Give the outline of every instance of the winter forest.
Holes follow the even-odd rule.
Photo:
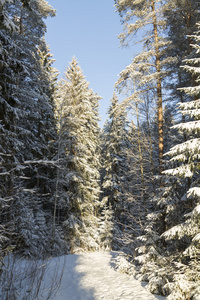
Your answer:
[[[71,63],[66,67],[65,78],[58,80],[58,72],[52,65],[54,60],[44,37],[46,31],[45,18],[56,16],[56,11],[44,0],[0,0],[0,286],[4,281],[7,268],[6,257],[11,254],[32,259],[42,259],[75,253],[99,251],[122,251],[129,264],[134,266],[141,279],[148,282],[147,287],[151,293],[165,296],[170,300],[187,299],[200,300],[200,92],[200,2],[196,0],[116,0],[112,2],[122,24],[119,40],[122,46],[134,47],[135,36],[139,36],[142,50],[119,75],[113,90],[113,98],[109,100],[108,118],[102,130],[99,126],[99,101],[101,97],[91,89],[78,62],[78,58],[73,57]],[[0,288],[2,299],[18,299]]]

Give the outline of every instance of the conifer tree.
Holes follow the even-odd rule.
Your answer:
[[[99,96],[93,93],[83,75],[83,73],[74,57],[65,74],[66,78],[62,82],[58,92],[58,97],[56,100],[57,109],[59,112],[59,129],[61,148],[65,153],[64,163],[65,167],[64,173],[65,183],[66,188],[63,192],[70,208],[66,213],[64,223],[66,239],[71,243],[71,253],[80,248],[85,249],[94,249],[98,248],[99,240],[98,228],[99,200],[100,187],[99,186],[99,157],[97,148],[99,131],[97,120],[97,112]]]
[[[45,44],[43,38],[46,28],[45,24],[43,19],[50,15],[54,15],[54,10],[45,1],[33,1],[31,2],[17,1],[13,4],[7,1],[4,8],[7,9],[7,14],[11,20],[15,25],[16,30],[12,34],[7,32],[6,37],[4,28],[2,31],[4,35],[3,44],[3,68],[1,68],[1,132],[2,137],[1,146],[2,166],[1,173],[1,177],[3,181],[3,189],[1,193],[3,197],[8,197],[10,201],[3,213],[5,220],[9,220],[10,224],[10,231],[16,232],[16,237],[9,240],[10,245],[17,244],[18,249],[23,248],[27,254],[38,255],[42,255],[50,249],[49,244],[47,242],[49,234],[46,222],[47,213],[49,215],[47,219],[50,220],[51,214],[51,210],[44,212],[43,208],[48,206],[47,202],[53,190],[52,170],[53,166],[51,161],[53,157],[55,149],[50,149],[50,140],[55,139],[55,125],[53,113],[52,100],[51,81],[40,58],[38,47],[45,48]]]
[[[199,54],[200,26],[198,30],[194,35],[190,36],[196,42],[190,46],[194,49],[192,55],[193,57],[184,60],[185,64],[183,67],[186,71],[196,76],[196,86],[181,88],[181,91],[184,92],[194,99],[194,100],[184,103],[179,103],[179,107],[183,115],[187,118],[186,122],[175,125],[174,127],[181,131],[185,132],[188,136],[187,140],[171,148],[166,154],[172,158],[170,160],[172,167],[171,169],[165,171],[165,174],[168,174],[184,178],[190,178],[191,186],[187,192],[188,204],[188,209],[195,209],[196,206],[198,206],[198,198],[200,194],[198,186],[199,176],[199,127],[200,123],[199,118],[199,97],[200,93],[199,84],[199,70],[198,65],[199,63],[198,52]],[[192,230],[191,235],[194,234]]]
[[[99,223],[99,232],[100,236],[101,248],[104,250],[110,250],[112,249],[113,233],[113,222],[114,224],[113,215],[113,210],[110,204],[110,208],[105,205],[101,213],[101,215]]]
[[[180,67],[184,59],[191,53],[192,49],[190,45],[192,42],[192,38],[191,36],[196,29],[196,24],[199,20],[199,15],[198,11],[200,7],[199,1],[194,0],[184,1],[176,1],[168,0],[165,8],[166,30],[168,37],[171,42],[171,47],[169,47],[167,51],[167,55],[170,56],[177,57],[176,61],[169,65],[170,71],[170,80],[167,80],[167,84],[171,91],[170,101],[177,102],[186,102],[189,96],[180,92],[179,88],[190,86],[195,84],[195,80],[194,75],[190,74],[186,72]],[[182,121],[185,122],[184,117],[182,115]]]
[[[0,3],[0,29],[5,29],[11,31],[15,30],[16,29],[15,25],[9,15],[7,10],[8,8],[8,4],[12,3],[11,2],[10,0],[1,0]]]
[[[131,112],[136,123],[132,122],[130,134],[131,148],[127,151],[127,155],[129,162],[129,170],[130,188],[129,197],[133,203],[132,216],[134,220],[131,225],[133,231],[135,236],[140,235],[144,229],[146,221],[146,216],[152,208],[151,199],[155,192],[156,182],[154,176],[156,173],[156,162],[158,161],[158,157],[154,155],[155,149],[153,140],[156,130],[152,130],[152,122],[154,115],[152,111],[153,104],[150,98],[152,91],[152,86],[153,85],[143,79],[148,75],[135,64],[134,61],[120,73],[119,78],[115,85],[118,91],[126,95],[126,97],[123,101],[124,105],[129,108],[130,112]]]
[[[13,161],[14,161],[12,153],[13,146],[18,144],[16,137],[16,135],[11,127],[12,122],[16,119],[17,115],[16,110],[17,102],[8,91],[11,87],[15,86],[14,76],[15,61],[12,56],[12,52],[17,51],[16,47],[11,37],[11,33],[16,29],[14,23],[9,15],[8,8],[9,1],[0,1],[0,17],[1,21],[0,30],[0,97],[0,170],[0,183],[1,187],[0,192],[0,221],[1,225],[0,232],[0,248],[3,248],[3,245],[9,245],[9,231],[14,234],[13,226],[10,225],[9,211],[8,207],[11,207],[13,199],[11,195],[12,176],[11,173]]]
[[[198,268],[199,262],[199,192],[199,147],[200,105],[199,97],[200,93],[199,84],[199,53],[200,29],[190,37],[196,42],[190,45],[193,49],[191,56],[185,61],[184,69],[196,77],[196,86],[181,88],[179,92],[186,93],[192,100],[184,103],[180,102],[179,107],[181,112],[185,117],[185,121],[173,126],[173,129],[178,130],[182,133],[186,133],[187,140],[179,139],[179,143],[172,147],[165,155],[170,158],[168,165],[168,170],[165,170],[166,178],[165,187],[159,197],[155,197],[156,207],[155,212],[148,216],[149,223],[145,230],[147,234],[141,238],[143,246],[138,249],[140,256],[136,259],[143,264],[142,270],[147,275],[143,275],[149,280],[149,287],[152,292],[159,291],[165,295],[171,293],[168,299],[185,299],[185,296],[192,298],[199,295],[199,272]],[[190,180],[190,185],[186,184],[186,179]],[[184,279],[182,274],[184,271]],[[167,265],[168,261],[171,264]]]
[[[115,222],[114,225],[114,236],[113,247],[119,247],[121,243],[122,236],[122,229],[125,233],[128,218],[127,214],[128,208],[127,194],[129,182],[128,173],[128,163],[126,151],[130,146],[128,127],[128,122],[126,109],[122,106],[120,104],[116,94],[114,93],[110,106],[108,110],[109,118],[107,123],[104,129],[103,140],[104,145],[102,150],[104,162],[104,173],[102,186],[103,188],[103,197],[102,201],[104,205],[111,206],[113,210],[113,214]]]
[[[146,29],[145,35],[142,41],[143,43],[143,51],[132,60],[134,65],[138,64],[138,69],[143,72],[144,77],[142,80],[145,85],[147,82],[151,83],[154,88],[157,105],[157,116],[158,126],[157,125],[158,136],[159,169],[159,174],[161,175],[163,168],[162,164],[163,162],[163,155],[164,149],[163,142],[164,138],[163,133],[163,101],[162,82],[166,71],[165,66],[171,61],[171,57],[164,57],[165,51],[169,44],[164,38],[162,29],[165,24],[163,17],[163,12],[164,6],[162,1],[153,1],[155,0],[147,1],[141,0],[137,1],[123,0],[115,0],[117,10],[123,19],[124,27],[124,32],[119,35],[122,45],[127,45],[137,32],[142,29]],[[149,25],[151,25],[150,32],[149,29]]]
[[[198,276],[199,273],[197,265],[199,264],[199,220],[199,198],[200,194],[199,183],[199,141],[200,119],[200,103],[199,98],[200,94],[199,81],[199,63],[200,61],[199,56],[200,46],[199,48],[200,36],[200,25],[197,23],[198,29],[193,35],[190,35],[190,40],[194,41],[190,46],[193,50],[189,58],[185,59],[183,68],[185,71],[190,73],[195,80],[195,85],[189,87],[181,88],[180,91],[183,92],[193,100],[184,103],[180,102],[179,107],[182,114],[185,118],[184,121],[174,126],[176,128],[180,131],[186,134],[187,139],[171,148],[165,155],[169,155],[170,159],[171,169],[166,170],[165,174],[181,178],[188,178],[190,182],[190,185],[185,185],[187,189],[184,195],[179,202],[182,207],[182,214],[173,222],[168,230],[161,235],[169,248],[171,245],[171,250],[170,254],[173,255],[173,250],[176,254],[181,252],[183,254],[179,258],[185,268],[185,272],[189,293],[192,297],[199,295],[198,290],[199,281]],[[185,284],[181,282],[181,278],[177,278],[176,289],[180,288],[179,296],[183,297],[185,290]],[[170,296],[170,299],[176,299],[178,293],[175,289]],[[175,261],[179,257],[175,257]]]

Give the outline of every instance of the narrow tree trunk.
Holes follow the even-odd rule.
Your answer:
[[[163,117],[162,98],[162,86],[161,73],[160,75],[161,69],[160,51],[159,48],[158,31],[157,20],[155,10],[155,1],[151,0],[151,7],[154,14],[153,17],[153,24],[154,32],[155,44],[156,58],[156,62],[157,82],[157,107],[158,125],[158,129],[159,139],[158,143],[159,153],[159,173],[161,176],[163,169],[163,153],[164,149],[163,142]]]
[[[140,162],[141,181],[142,187],[142,193],[141,191],[144,207],[145,213],[145,217],[147,213],[146,204],[145,191],[144,180],[144,174],[143,161],[141,145],[141,140],[140,129],[139,118],[138,109],[138,105],[136,102],[136,109],[137,125],[138,141],[139,158]]]
[[[58,138],[58,145],[57,149],[58,153],[57,162],[58,160],[58,165],[56,171],[56,178],[55,193],[54,206],[53,215],[53,219],[52,236],[52,249],[54,246],[55,241],[56,223],[56,215],[57,211],[58,193],[59,180],[60,174],[59,170],[60,164],[60,158],[61,140],[61,134],[60,130],[61,130],[59,127]]]
[[[153,152],[152,139],[150,126],[149,117],[149,112],[147,112],[147,117],[146,115],[147,121],[147,126],[149,138],[150,150],[150,162],[151,176],[151,180],[153,187],[153,192],[155,192],[155,188],[154,175],[154,167],[153,156]]]

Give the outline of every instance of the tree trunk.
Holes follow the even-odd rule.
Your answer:
[[[156,62],[157,82],[157,107],[158,125],[158,129],[159,139],[158,143],[159,153],[159,173],[161,176],[163,169],[163,153],[164,149],[163,144],[163,117],[162,98],[162,86],[161,73],[160,75],[161,69],[160,52],[159,48],[158,31],[157,20],[155,10],[155,1],[151,0],[151,7],[154,14],[153,17],[153,24],[154,32],[155,44],[156,58]]]
[[[153,154],[152,138],[151,132],[149,118],[149,113],[148,111],[146,116],[147,126],[149,138],[150,150],[150,162],[151,176],[151,180],[153,187],[153,192],[155,192],[155,188],[154,175],[154,169]],[[149,101],[148,102],[149,104]]]
[[[145,218],[147,213],[146,202],[145,192],[144,179],[144,174],[143,161],[141,145],[140,127],[139,121],[138,106],[136,102],[136,109],[137,121],[137,125],[138,141],[138,147],[139,153],[140,165],[141,179],[142,189],[141,194],[143,201],[144,208],[145,212]]]

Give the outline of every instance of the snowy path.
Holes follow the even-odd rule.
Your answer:
[[[106,252],[96,252],[77,255],[69,255],[65,256],[65,267],[60,287],[56,294],[49,299],[52,300],[126,300],[143,300],[164,299],[164,297],[152,295],[141,285],[141,282],[128,277],[126,274],[122,274],[114,270],[111,266],[111,260],[114,253]],[[49,268],[55,269],[57,263],[54,258],[53,261],[50,265]],[[58,261],[61,266],[63,261]],[[50,274],[51,270],[47,273]],[[63,256],[60,260],[64,258]]]

